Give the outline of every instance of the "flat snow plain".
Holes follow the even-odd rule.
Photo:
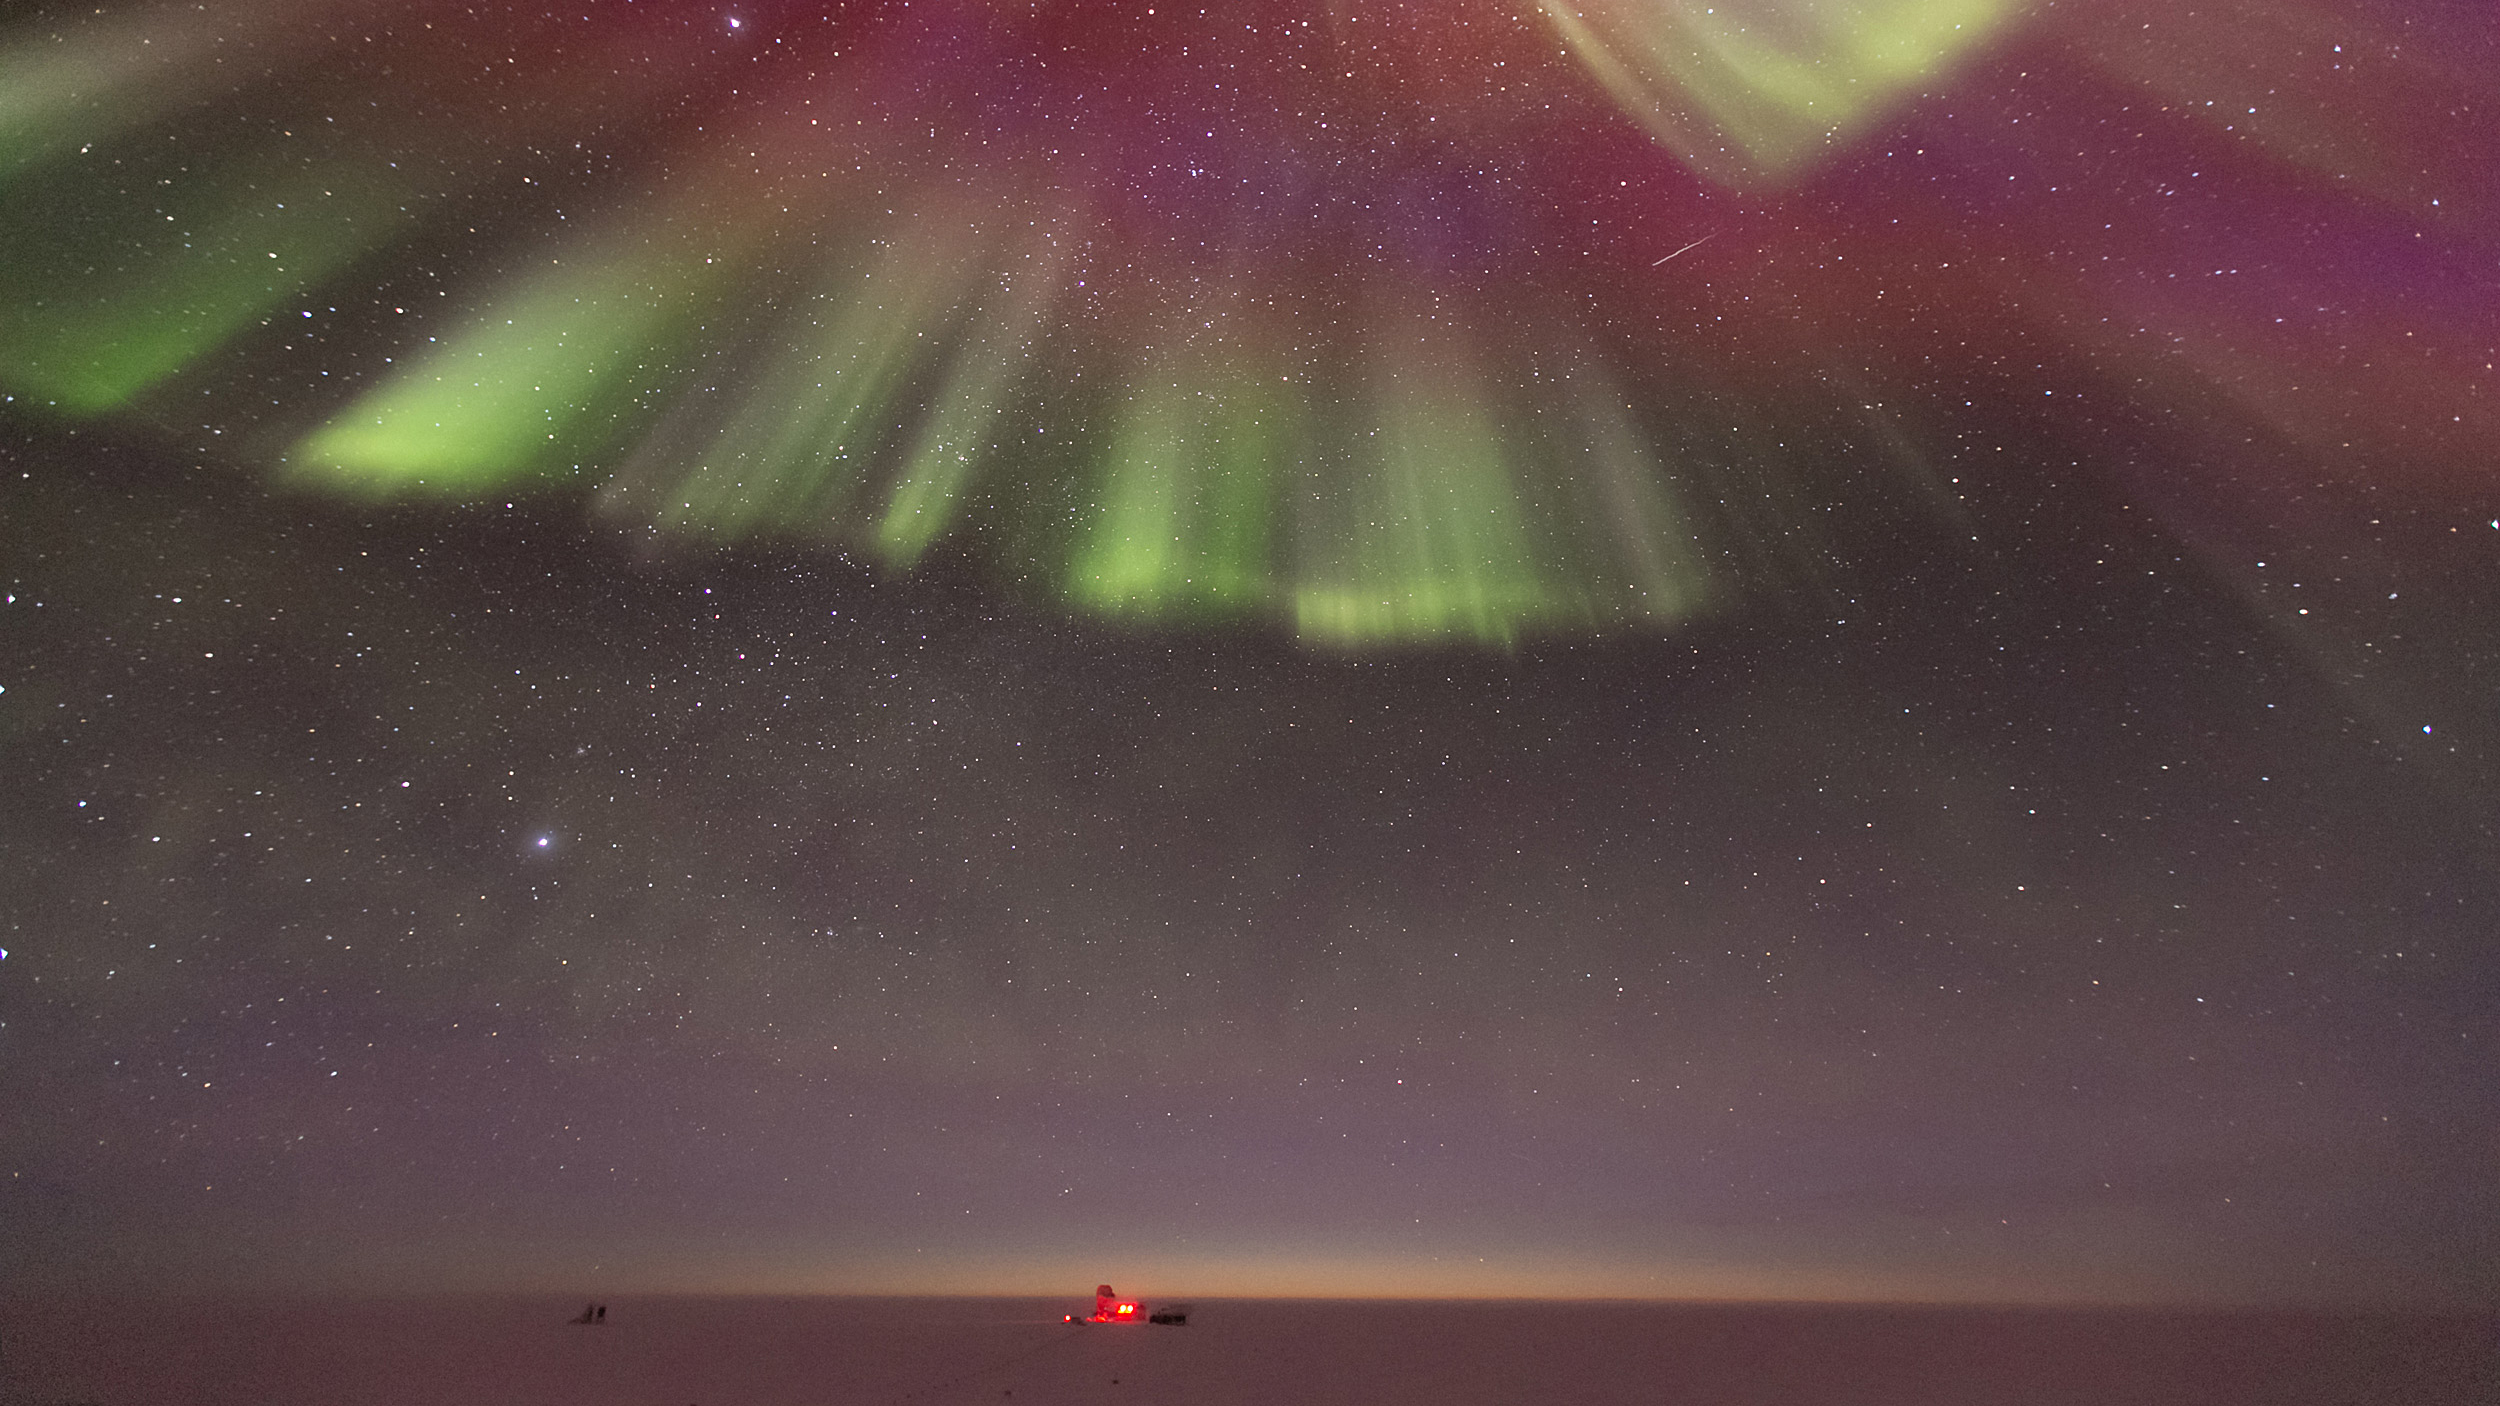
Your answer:
[[[2486,1406],[2500,1399],[2500,1320],[2484,1317],[1791,1305],[1197,1300],[1189,1327],[1067,1325],[1058,1320],[1090,1299],[612,1298],[604,1326],[572,1326],[582,1299],[496,1298],[335,1301],[17,1302],[0,1304],[0,1406],[820,1406],[825,1403],[1033,1406],[1536,1406],[1692,1403],[1696,1406],[1957,1406],[1961,1404],[2251,1406]]]

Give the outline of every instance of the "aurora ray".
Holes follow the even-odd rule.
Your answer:
[[[1599,82],[1681,160],[1714,179],[1734,184],[1778,183],[1803,174],[1895,104],[1934,87],[1945,74],[2014,19],[2020,0],[1873,0],[1852,4],[1819,4],[1811,0],[1766,0],[1753,4],[1702,4],[1695,0],[1540,0],[1542,10]]]

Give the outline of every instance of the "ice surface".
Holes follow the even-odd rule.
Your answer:
[[[567,1300],[505,1298],[348,1302],[12,1303],[0,1307],[0,1406],[420,1406],[799,1406],[803,1403],[993,1403],[997,1406],[1269,1406],[1544,1406],[1643,1403],[1954,1406],[1958,1402],[2300,1406],[2306,1403],[2488,1406],[2500,1398],[2494,1319],[1799,1306],[1228,1301],[1197,1297],[1189,1327],[1062,1324],[1090,1300],[611,1298],[605,1325],[572,1325],[588,1295]]]

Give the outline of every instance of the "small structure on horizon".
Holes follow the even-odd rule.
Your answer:
[[[1122,1299],[1110,1285],[1104,1284],[1097,1287],[1094,1312],[1088,1317],[1081,1319],[1072,1314],[1063,1316],[1063,1323],[1130,1323],[1145,1322],[1173,1326],[1186,1325],[1190,1305],[1174,1305],[1147,1313],[1138,1301]]]
[[[1094,1314],[1084,1321],[1099,1323],[1140,1321],[1142,1317],[1141,1307],[1137,1302],[1121,1300],[1110,1284],[1104,1284],[1097,1287]]]

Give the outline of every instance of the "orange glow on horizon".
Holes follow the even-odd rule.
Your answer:
[[[688,1255],[681,1262],[637,1265],[610,1280],[661,1293],[1021,1297],[1065,1301],[1068,1289],[1108,1267],[1115,1282],[1149,1283],[1153,1302],[1167,1298],[1789,1302],[2054,1304],[2228,1304],[2259,1300],[2222,1271],[2229,1264],[2216,1254],[2203,1272],[2182,1264],[2050,1268],[2014,1255],[1893,1255],[1888,1262],[1849,1263],[1799,1244],[1738,1241],[1650,1257],[1510,1253],[1467,1257],[1316,1252],[1302,1247],[1229,1247],[1179,1254],[1096,1247],[1091,1253],[915,1252],[907,1256],[845,1255],[841,1273],[828,1273],[817,1254]],[[1145,1322],[1148,1296],[1129,1297],[1105,1286],[1073,1321]],[[526,1280],[512,1288],[566,1287],[590,1267],[566,1267],[571,1277]]]

